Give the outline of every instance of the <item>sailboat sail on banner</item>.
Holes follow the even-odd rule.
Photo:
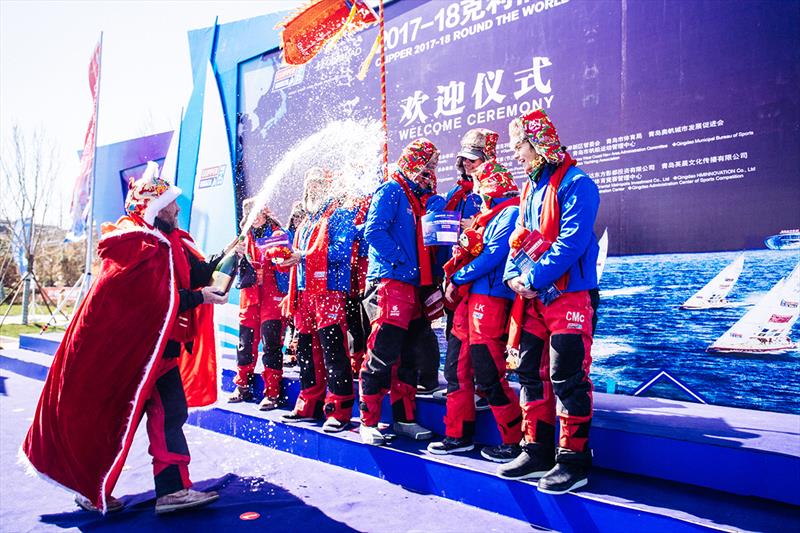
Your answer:
[[[800,313],[800,264],[798,264],[789,276],[778,281],[758,303],[708,348],[708,352],[741,353],[778,354],[797,349],[798,345],[789,338],[789,334]]]
[[[726,307],[733,305],[725,299],[730,292],[741,274],[744,264],[744,255],[741,255],[729,265],[685,302],[681,305],[681,309],[706,309]]]
[[[597,280],[599,284],[605,267],[607,257],[608,245],[608,229],[606,228],[602,236],[598,242],[599,248],[598,256],[596,266],[597,276]]]

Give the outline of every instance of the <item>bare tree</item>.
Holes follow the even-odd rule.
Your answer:
[[[27,133],[18,123],[13,123],[10,134],[3,139],[0,149],[0,196],[3,200],[0,204],[0,224],[6,225],[15,246],[21,248],[28,264],[27,268],[30,273],[35,272],[35,261],[38,248],[43,236],[44,222],[48,214],[53,196],[53,187],[60,167],[57,146],[40,126]],[[23,324],[27,324],[27,312],[30,293],[31,276],[26,276],[23,281]]]

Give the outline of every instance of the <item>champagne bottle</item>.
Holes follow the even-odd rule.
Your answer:
[[[235,249],[231,249],[220,261],[212,275],[212,279],[211,286],[214,287],[216,292],[223,295],[228,293],[235,277],[237,271],[239,260],[238,254],[236,253]]]

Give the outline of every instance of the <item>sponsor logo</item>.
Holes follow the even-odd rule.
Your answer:
[[[335,313],[329,313],[327,318],[336,319],[338,315]]]
[[[484,313],[480,312],[473,312],[472,316],[476,319],[481,319],[484,317]]]
[[[768,321],[768,322],[775,323],[787,323],[790,321],[791,317],[792,316],[778,315],[773,314]]]
[[[320,279],[325,277],[326,273],[323,271],[316,271],[315,273],[314,271],[313,277],[316,279]]]
[[[393,305],[391,309],[390,308],[389,316],[395,317],[399,317],[400,316],[400,312],[398,307],[397,305]]]
[[[222,165],[220,166],[212,167],[204,169],[201,172],[199,180],[198,187],[200,189],[218,186],[222,184],[226,169],[226,165]]]
[[[583,329],[583,325],[582,324],[574,323],[569,323],[567,326],[568,329],[576,329],[581,330]]]
[[[277,302],[281,302],[283,299],[283,297],[281,296],[277,296],[273,297],[273,300]]]
[[[585,322],[585,316],[581,313],[573,311],[568,311],[566,314],[566,320],[569,322],[576,322],[581,324]]]

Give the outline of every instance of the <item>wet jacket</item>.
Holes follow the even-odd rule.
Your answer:
[[[325,273],[314,273],[325,277],[327,290],[348,292],[350,288],[350,264],[353,241],[356,231],[351,214],[345,209],[335,209],[329,202],[316,213],[312,215],[298,228],[297,245],[299,249],[306,250],[310,245],[310,240],[315,227],[322,224],[323,217],[327,216],[327,230],[325,235],[320,235],[324,243],[322,249],[327,251]],[[307,259],[305,256],[297,265],[297,286],[299,290],[306,290],[306,283]]]

